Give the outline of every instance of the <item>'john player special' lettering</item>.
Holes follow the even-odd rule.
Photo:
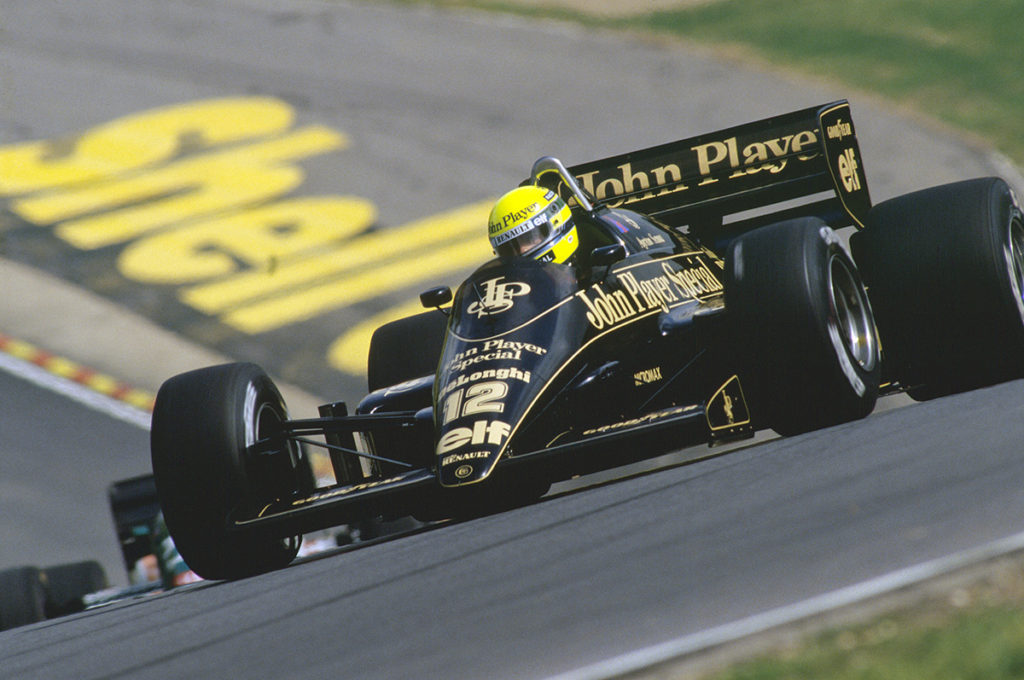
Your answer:
[[[796,156],[799,161],[809,160],[817,156],[817,137],[814,130],[806,130],[796,134],[783,136],[775,139],[752,143],[744,147],[741,154],[738,148],[738,139],[734,137],[721,141],[716,141],[691,148],[697,155],[697,161],[701,176],[707,178],[702,181],[701,185],[719,181],[710,175],[722,172],[724,162],[728,163],[727,168],[733,170],[730,179],[749,174],[754,174],[763,170],[776,174],[784,170],[789,161],[787,157],[791,154],[798,154],[808,146],[815,148],[815,152],[809,155]]]
[[[680,269],[666,262],[660,264],[660,273],[653,276],[645,277],[646,272],[635,273],[631,271],[617,272],[616,279],[621,287],[608,291],[605,283],[594,284],[588,289],[575,294],[587,307],[586,318],[594,328],[600,330],[654,311],[665,312],[686,300],[697,299],[723,290],[723,285],[702,259],[695,259]]]
[[[482,345],[470,347],[462,352],[458,353],[448,361],[447,368],[448,372],[455,372],[462,371],[475,364],[487,361],[502,360],[521,360],[523,351],[543,356],[548,350],[529,343],[511,341],[500,339],[483,341]]]
[[[681,157],[679,163],[668,163],[647,169],[639,169],[627,162],[616,167],[617,175],[600,177],[597,170],[576,176],[582,187],[599,200],[629,194],[645,193],[624,200],[607,204],[612,207],[635,201],[687,190],[690,186],[683,180],[687,176],[693,177],[697,187],[718,182],[725,173],[729,173],[727,179],[733,179],[766,171],[773,174],[781,173],[793,159],[802,163],[818,156],[818,138],[815,130],[809,129],[767,140],[751,142],[741,147],[738,136],[691,146],[692,158]],[[658,188],[658,193],[648,190]]]

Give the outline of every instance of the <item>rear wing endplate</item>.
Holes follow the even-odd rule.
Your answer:
[[[853,225],[862,229],[871,203],[848,101],[843,100],[687,139],[571,167],[570,171],[598,206],[624,207],[652,216],[675,228],[688,227],[715,240],[725,239],[769,222],[815,214],[836,228]]]

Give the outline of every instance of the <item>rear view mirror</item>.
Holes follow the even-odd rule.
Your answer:
[[[439,286],[426,291],[420,294],[420,301],[423,307],[428,309],[435,308],[439,308],[448,303],[454,298],[450,287],[446,286]]]

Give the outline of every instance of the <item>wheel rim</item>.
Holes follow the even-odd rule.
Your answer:
[[[829,266],[829,285],[831,309],[836,331],[849,357],[864,370],[869,372],[873,370],[877,359],[877,335],[873,317],[864,289],[859,280],[843,258],[833,254]]]
[[[287,481],[279,476],[284,473],[277,463],[272,464],[270,459],[265,453],[261,461],[251,460],[247,462],[256,487],[262,492],[276,497],[281,493],[280,485]],[[280,434],[284,418],[277,407],[269,403],[262,403],[257,406],[253,419],[253,428],[257,441],[265,440]],[[296,443],[290,439],[284,442],[285,449],[272,455],[276,457],[287,457],[289,466],[294,467],[297,463],[299,454]]]
[[[255,428],[257,441],[270,437],[280,432],[281,426],[283,419],[278,410],[269,404],[261,404],[258,409],[255,415]]]
[[[285,419],[278,408],[268,403],[263,403],[256,410],[254,427],[258,441],[278,434]],[[302,535],[298,535],[281,539],[280,544],[284,552],[289,552],[293,555],[298,552],[302,542]],[[291,460],[291,464],[295,465],[298,456],[295,442],[290,440],[286,443],[287,449],[287,454]],[[257,511],[260,516],[266,511],[267,505]],[[277,490],[271,492],[271,495],[278,495]],[[273,487],[273,482],[268,486]]]
[[[1010,222],[1007,241],[1004,245],[1004,254],[1008,268],[1008,272],[1013,294],[1019,315],[1024,321],[1024,226],[1018,218],[1014,217]]]

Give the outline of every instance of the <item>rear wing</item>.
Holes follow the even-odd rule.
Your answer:
[[[127,572],[131,575],[138,560],[145,556],[157,552],[153,532],[153,526],[160,511],[160,507],[153,475],[143,475],[115,482],[108,489],[108,497]]]
[[[688,227],[699,236],[722,242],[765,223],[814,214],[836,228],[852,225],[862,229],[871,202],[848,102],[843,100],[691,138],[575,166],[568,169],[598,206],[623,207],[650,215],[674,228]]]

